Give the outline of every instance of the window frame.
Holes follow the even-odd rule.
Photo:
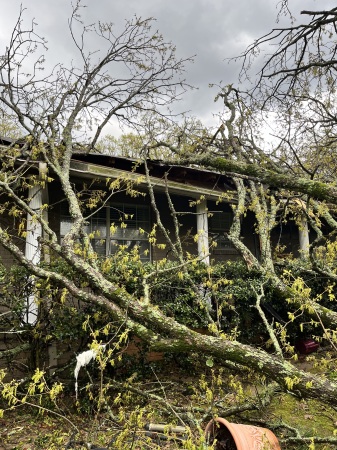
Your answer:
[[[97,251],[98,256],[107,257],[114,254],[118,251],[119,245],[125,245],[125,243],[118,244],[113,252],[112,240],[119,241],[131,242],[130,248],[133,248],[132,242],[147,242],[148,255],[140,251],[140,259],[144,262],[152,261],[152,251],[151,246],[148,240],[148,234],[151,230],[152,223],[151,218],[151,210],[150,205],[146,204],[119,202],[110,202],[89,216],[87,220],[86,233],[89,234],[95,232],[95,219],[99,224],[99,215],[104,216],[105,228],[105,237],[97,236],[90,238],[94,243],[93,247],[96,248],[95,241],[105,241],[105,252]],[[69,213],[63,212],[61,204],[60,217],[60,239],[62,240],[65,235],[69,230],[70,225],[72,221]],[[134,230],[144,229],[144,234],[138,233],[136,238],[128,236],[128,222],[135,222],[135,226],[129,229]],[[111,217],[111,209],[119,212],[121,217],[113,221]],[[137,218],[122,219],[121,216],[131,214],[135,214]],[[111,227],[113,223],[118,227],[117,233],[111,233]],[[144,218],[138,219],[138,211],[143,209]],[[126,228],[120,228],[116,220],[126,224]],[[122,230],[122,236],[117,236]],[[127,208],[131,212],[124,212]],[[62,228],[65,228],[65,232],[62,232]],[[141,222],[143,226],[138,226]],[[131,211],[134,207],[134,212]]]

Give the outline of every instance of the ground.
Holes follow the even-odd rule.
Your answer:
[[[295,433],[292,428],[296,427],[302,436],[332,436],[337,425],[337,414],[334,410],[315,401],[306,401],[275,389],[269,403],[262,400],[256,402],[263,390],[263,382],[258,386],[251,383],[247,384],[247,377],[233,376],[226,371],[221,372],[216,368],[196,366],[194,375],[190,369],[171,363],[155,363],[141,375],[133,373],[129,379],[129,386],[135,390],[118,398],[118,387],[111,384],[107,391],[108,407],[104,404],[98,413],[96,407],[95,390],[91,391],[94,398],[90,399],[86,393],[86,378],[80,379],[80,399],[77,405],[72,388],[65,392],[59,400],[57,409],[49,405],[43,404],[48,409],[53,409],[53,413],[28,406],[6,411],[0,422],[1,431],[0,450],[48,450],[73,448],[78,449],[91,448],[88,443],[105,448],[110,442],[113,446],[109,448],[152,449],[158,448],[156,441],[146,438],[144,427],[146,422],[166,423],[170,421],[179,422],[180,408],[184,408],[201,421],[201,429],[192,429],[194,444],[193,450],[204,448],[198,441],[212,413],[220,413],[245,405],[254,398],[258,408],[251,411],[242,408],[241,412],[225,418],[231,422],[254,423],[258,425],[275,424],[274,432],[282,443],[282,449],[296,450],[309,449],[310,444],[288,443],[284,440]],[[159,441],[162,448],[187,448],[176,442]],[[336,448],[333,444],[318,444],[314,449],[325,450]],[[299,364],[306,366],[313,364],[302,358]],[[171,404],[178,406],[178,412],[169,411]],[[160,395],[164,397],[164,402],[160,404],[155,398]],[[143,396],[145,391],[152,393],[152,398]],[[120,444],[115,445],[117,437],[122,440]],[[188,417],[181,412],[180,418]],[[79,433],[74,433],[75,427],[79,429]]]

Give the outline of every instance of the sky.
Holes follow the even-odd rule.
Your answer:
[[[176,107],[176,111],[188,111],[209,126],[215,120],[214,115],[222,106],[213,102],[218,90],[217,86],[210,89],[209,84],[224,85],[231,83],[238,85],[239,63],[227,60],[240,54],[249,44],[275,27],[290,25],[290,18],[282,16],[279,23],[276,22],[281,0],[84,0],[83,19],[87,24],[99,21],[111,22],[120,30],[126,20],[136,15],[145,18],[152,17],[156,20],[154,26],[162,33],[166,40],[172,41],[176,45],[178,57],[185,58],[195,55],[193,63],[187,65],[185,75],[187,82],[197,88],[187,93]],[[17,18],[21,3],[27,10],[24,16],[27,20],[34,18],[38,25],[38,32],[48,40],[48,49],[47,58],[54,63],[58,62],[71,61],[75,50],[70,41],[67,21],[71,13],[71,0],[2,0],[2,13],[0,19],[0,49],[2,53]],[[320,9],[336,6],[333,0],[289,0],[289,6],[298,23],[304,22],[298,13],[303,9]]]

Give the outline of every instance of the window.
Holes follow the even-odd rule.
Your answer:
[[[226,255],[237,254],[236,249],[227,237],[226,234],[229,230],[232,223],[232,211],[212,211],[212,215],[209,219],[209,236],[211,240],[216,242],[216,247],[211,247],[211,253],[214,255]]]
[[[139,250],[141,260],[146,261],[150,261],[150,245],[148,241],[148,234],[150,231],[150,208],[146,205],[132,205],[120,203],[122,204],[111,204],[101,209],[88,218],[85,228],[85,232],[90,235],[93,248],[99,255],[103,256],[113,254],[122,246],[129,250],[137,246]],[[70,229],[72,222],[68,212],[62,208],[60,219],[60,231],[61,239]]]
[[[138,245],[141,260],[147,261],[150,260],[150,245],[148,241],[148,234],[150,231],[150,211],[148,206],[144,205],[139,205],[118,204],[109,206],[108,212],[110,224],[110,252],[113,254],[121,245],[130,250],[134,247]],[[111,232],[112,228],[115,232]]]

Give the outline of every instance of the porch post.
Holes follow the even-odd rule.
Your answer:
[[[30,214],[27,214],[27,229],[25,247],[25,257],[34,264],[39,264],[41,260],[41,250],[39,240],[42,235],[42,227],[40,223],[35,217]],[[30,208],[37,213],[35,214],[40,216],[43,201],[48,201],[48,195],[47,188],[40,185],[34,185],[29,188],[28,195]],[[37,319],[38,307],[35,300],[35,295],[33,294],[27,298],[26,310],[23,319],[25,323],[34,324]],[[44,179],[46,174],[46,166],[44,163],[40,163],[39,169],[40,175],[40,179]],[[45,211],[41,213],[44,220],[48,220],[47,212]]]
[[[197,222],[198,244],[198,254],[201,259],[205,264],[209,265],[210,260],[209,255],[209,247],[208,224],[208,218],[207,205],[207,201],[204,199],[199,202],[196,207],[197,217]]]
[[[305,217],[302,217],[299,226],[299,240],[300,254],[301,258],[306,259],[309,255],[309,247],[310,243],[309,238],[309,232],[307,220]]]
[[[43,187],[41,188],[42,194],[42,205],[49,205],[49,194],[47,182],[48,168],[46,163],[40,162],[39,165],[39,174],[40,180],[44,181]],[[50,261],[50,251],[49,247],[46,247],[42,256],[39,256],[47,263],[51,262]],[[49,221],[49,217],[48,208],[43,208],[42,214],[42,218],[47,224]],[[44,234],[43,229],[42,231],[42,237]]]
[[[39,264],[41,257],[40,245],[37,239],[42,236],[42,228],[40,223],[29,214],[27,216],[27,229],[25,251],[25,257],[34,264]],[[37,212],[35,213],[39,215],[39,210],[42,205],[42,191],[41,186],[33,186],[29,188],[28,195],[30,199],[29,204],[30,208]],[[33,324],[37,321],[37,314],[38,308],[35,299],[35,295],[31,294],[27,299],[26,309],[24,319],[24,323]]]

